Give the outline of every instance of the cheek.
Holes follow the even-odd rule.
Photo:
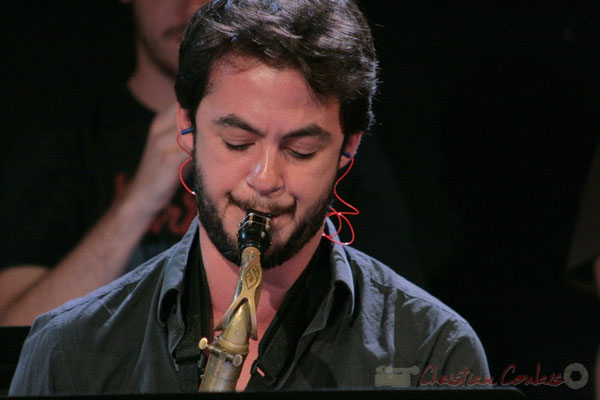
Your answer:
[[[215,196],[222,196],[234,190],[235,188],[243,178],[242,166],[234,160],[226,159],[213,155],[203,155],[204,159],[199,162],[200,167],[203,174],[205,185],[205,190]]]
[[[316,201],[321,199],[326,191],[329,192],[337,171],[337,163],[329,163],[315,168],[305,169],[291,173],[287,182],[287,189],[291,194],[308,208]]]
[[[196,164],[202,175],[204,186],[204,190],[212,196],[220,195],[224,192],[227,192],[227,188],[234,176],[235,169],[232,164],[231,160],[227,159],[217,152],[207,150],[214,148],[214,144],[206,140],[199,139],[196,144]],[[212,200],[220,200],[216,198]]]

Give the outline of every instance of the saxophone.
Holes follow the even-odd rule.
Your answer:
[[[199,343],[199,348],[203,350],[208,349],[209,357],[204,373],[201,377],[200,392],[234,391],[244,362],[248,352],[249,337],[257,341],[257,321],[256,312],[259,299],[262,280],[262,268],[260,262],[261,257],[271,242],[271,235],[270,216],[251,211],[239,224],[238,235],[238,244],[241,254],[240,272],[234,294],[232,303],[216,326],[214,331],[221,331],[221,335],[215,335],[214,341],[209,344],[207,338],[202,338]]]

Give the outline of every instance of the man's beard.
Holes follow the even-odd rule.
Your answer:
[[[262,258],[261,265],[264,269],[269,269],[282,264],[298,253],[314,236],[322,226],[333,197],[333,178],[329,189],[309,211],[292,233],[287,241],[282,244],[272,244]],[[195,177],[195,186],[196,200],[200,221],[211,241],[222,255],[228,260],[238,265],[240,264],[240,254],[236,239],[230,236],[225,230],[216,206],[206,193],[204,187],[202,174],[194,158],[193,169]],[[246,210],[253,209],[252,204],[234,198],[229,194],[229,203]],[[268,211],[277,214],[284,212],[292,215],[296,209],[295,205],[278,210],[269,209]]]

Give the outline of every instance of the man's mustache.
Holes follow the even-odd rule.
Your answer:
[[[296,210],[296,204],[295,200],[291,205],[282,205],[272,202],[268,201],[256,200],[247,200],[237,199],[230,194],[228,195],[230,204],[232,204],[242,209],[247,210],[252,210],[256,211],[270,214],[274,216],[285,214],[294,214]]]

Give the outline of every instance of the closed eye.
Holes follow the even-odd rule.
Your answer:
[[[233,144],[228,142],[224,140],[223,142],[227,148],[233,151],[243,151],[250,147],[253,144],[251,143],[237,144]]]
[[[288,150],[293,157],[302,160],[306,160],[312,158],[316,153],[316,151],[311,152],[309,153],[299,152],[294,150],[290,148],[288,148]]]

